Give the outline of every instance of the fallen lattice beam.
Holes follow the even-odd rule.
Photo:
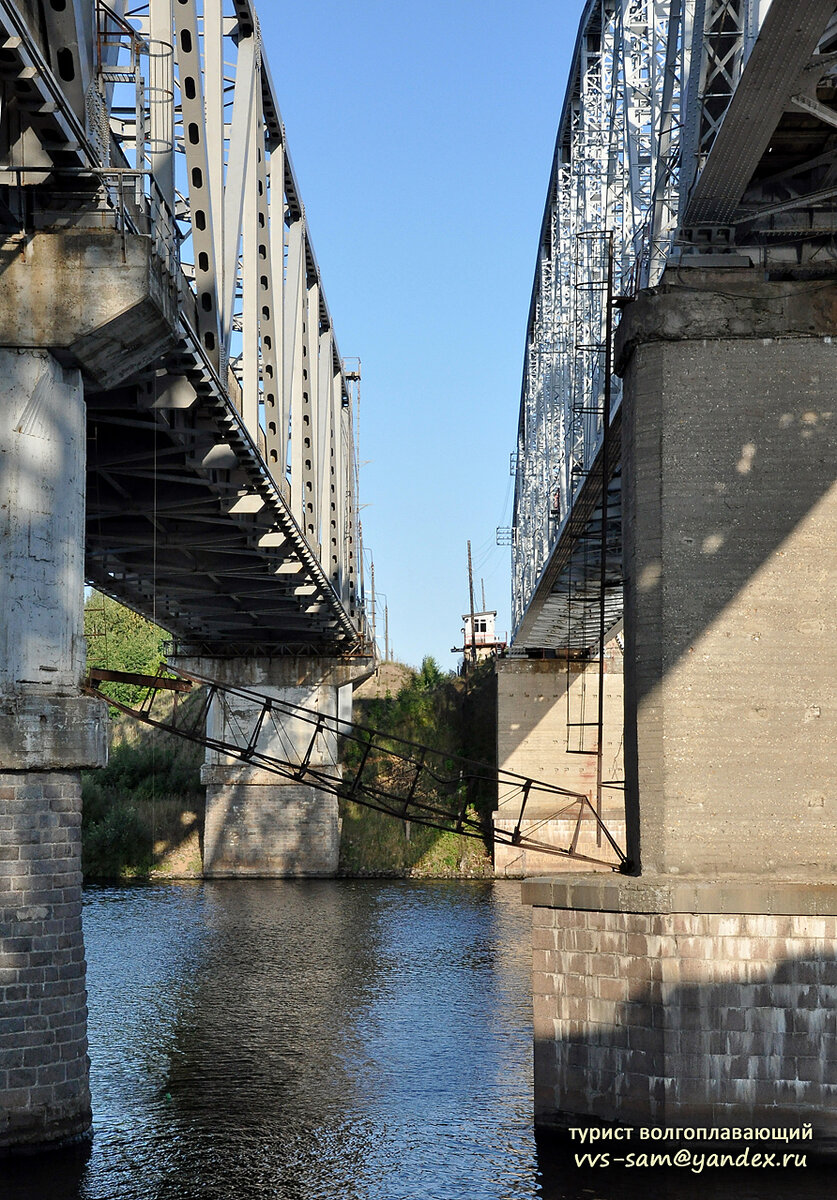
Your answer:
[[[588,796],[390,735],[245,688],[233,687],[172,667],[172,675],[143,676],[115,671],[91,671],[84,689],[104,699],[120,711],[145,724],[205,746],[224,755],[399,819],[485,841],[492,832],[473,806],[472,795],[478,784],[503,792],[506,807],[516,793],[521,798],[514,830],[494,830],[494,841],[622,871],[628,870],[627,858],[592,805]],[[552,797],[555,807],[548,817],[576,821],[570,845],[564,849],[539,841],[523,830],[524,811],[535,795]],[[266,753],[258,747],[262,730],[266,725],[281,735],[283,719],[310,726],[310,737],[303,753],[294,753],[290,738],[285,738],[287,758]],[[576,848],[584,820],[593,820],[616,856],[617,863],[579,853]],[[205,686],[208,698],[197,721],[174,705],[158,703],[161,693],[186,691]],[[334,773],[333,766],[318,766],[313,754],[318,738],[339,736],[343,746],[342,776]],[[111,698],[101,691],[102,682],[140,683],[146,690],[141,702],[133,706]],[[206,715],[210,701],[220,705],[228,717],[224,724],[231,736],[220,737],[207,734],[201,715]],[[233,700],[246,700],[254,715],[243,724],[231,714]]]

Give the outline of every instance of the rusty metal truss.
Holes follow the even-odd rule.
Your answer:
[[[491,830],[474,806],[475,789],[490,789],[508,811],[516,798],[520,801],[513,831],[494,830],[494,840],[524,849],[628,872],[627,858],[586,795],[408,741],[246,688],[232,687],[180,669],[163,667],[157,676],[91,669],[84,690],[147,725],[207,747],[228,757],[403,820],[485,841],[491,838]],[[593,822],[616,856],[617,863],[582,854],[576,849],[584,821]],[[532,831],[555,819],[576,821],[569,845],[563,849],[537,840]],[[129,683],[144,688],[144,696],[135,707],[117,702],[100,689],[107,682]],[[342,775],[321,751],[320,742],[331,746],[340,739]],[[524,825],[527,805],[536,799],[540,815],[548,798],[555,810]],[[186,711],[177,698],[192,689],[202,689],[200,706]],[[211,723],[212,728],[225,730],[226,736],[214,736],[206,730],[210,708],[223,715]],[[310,729],[303,741],[285,729],[292,722]],[[282,756],[264,751],[265,742],[284,747]]]

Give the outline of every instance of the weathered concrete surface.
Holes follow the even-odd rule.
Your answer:
[[[831,281],[817,280],[771,282],[766,280],[762,270],[678,269],[669,268],[660,286],[643,291],[625,307],[615,338],[615,370],[623,375],[636,348],[654,343],[687,341],[700,344],[707,340],[728,339],[741,342],[832,337],[837,329],[837,290]],[[712,373],[708,371],[700,375],[711,388]]]
[[[0,448],[0,531],[3,547],[3,570],[0,575],[0,693],[56,694],[76,692],[84,664],[82,609],[71,621],[67,614],[68,595],[82,597],[84,561],[85,417],[84,401],[79,370],[65,370],[45,351],[0,350],[0,407],[4,432]]]
[[[105,230],[73,230],[41,232],[22,240],[15,238],[0,242],[0,346],[50,348],[82,367],[89,378],[102,388],[114,387],[176,345],[177,336],[178,302],[177,283],[154,252],[152,238]]]
[[[5,769],[19,771],[60,769],[69,765],[97,766],[105,764],[107,759],[107,726],[102,717],[102,702],[85,696],[18,696],[0,696],[0,761]]]
[[[799,1126],[810,1121],[819,1135],[837,1135],[837,885],[790,884],[723,878],[671,881],[669,877],[604,879],[601,875],[524,881],[523,900],[533,905],[536,1122],[543,1126],[565,1126],[587,1116],[634,1125]]]
[[[832,601],[837,583],[837,414],[833,386],[837,363],[837,321],[837,287],[821,282],[765,284],[747,270],[734,295],[751,288],[743,327],[730,311],[730,296],[715,293],[715,276],[689,271],[688,286],[642,299],[626,310],[623,344],[634,347],[625,372],[623,519],[625,528],[627,805],[631,856],[646,872],[760,872],[821,878],[837,871],[837,621]]]
[[[333,876],[337,872],[339,853],[338,801],[333,794],[233,759],[208,747],[202,778],[206,786],[206,811],[204,831],[204,875],[208,878],[253,876],[270,877]],[[340,694],[357,678],[365,678],[374,666],[367,660],[334,660],[288,656],[280,658],[178,659],[178,666],[224,684],[245,688],[333,718],[340,717]],[[309,720],[277,712],[275,721],[265,720],[257,744],[258,752],[299,763],[307,753],[316,727]],[[241,741],[242,733],[250,731],[261,708],[260,702],[239,696],[227,701],[214,700],[207,717],[207,735],[221,739]],[[308,760],[310,767],[336,780],[341,776],[336,735],[324,730],[316,738]]]
[[[86,1048],[85,966],[81,924],[80,768],[104,762],[104,705],[78,695],[84,663],[83,606],[85,411],[79,370],[62,368],[47,352],[0,349],[0,522],[4,565],[0,575],[0,918],[0,1148],[64,1142],[88,1131],[91,1119]]]
[[[553,659],[497,659],[496,668],[498,707],[498,768],[590,796],[595,807],[597,774],[598,664],[569,663]],[[607,783],[624,781],[622,655],[615,641],[608,649],[605,665],[604,744],[603,779]],[[556,815],[563,806],[561,798],[533,792],[527,803],[522,830],[538,841],[564,848],[571,844],[576,822]],[[572,859],[495,843],[495,870],[507,876],[524,876],[546,872],[580,869]],[[616,787],[604,789],[602,817],[618,843],[625,847],[624,792]],[[591,818],[584,821],[578,852],[616,863],[617,858],[604,838],[598,844],[596,822]],[[494,830],[514,831],[519,814],[520,793],[506,796],[502,789],[493,818]],[[568,728],[568,721],[594,721],[594,726]]]

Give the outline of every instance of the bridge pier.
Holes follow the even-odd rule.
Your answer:
[[[102,765],[106,755],[104,704],[79,695],[84,664],[83,593],[85,473],[85,407],[79,370],[63,368],[48,351],[0,349],[0,409],[4,423],[0,476],[0,527],[3,531],[4,568],[0,581],[2,652],[0,656],[0,1090],[0,1148],[60,1144],[88,1133],[91,1121],[86,1032],[85,964],[81,922],[81,767]]]
[[[564,789],[588,795],[595,807],[597,788],[597,726],[599,671],[598,662],[508,657],[496,661],[499,769],[542,780]],[[622,760],[623,718],[622,653],[615,641],[606,649],[605,680],[603,782],[622,784],[625,774]],[[576,827],[575,810],[566,816],[555,815],[564,805],[561,797],[542,795],[528,799],[521,831],[531,829],[534,840],[565,849],[571,844]],[[495,871],[515,878],[546,872],[578,870],[578,861],[497,842],[495,846]],[[603,788],[602,818],[620,845],[625,841],[624,799],[621,787]],[[605,839],[598,840],[596,823],[591,815],[583,821],[577,852],[617,863],[616,857]],[[511,834],[517,825],[521,798],[517,792],[505,799],[501,794],[493,818],[494,828]],[[568,719],[580,723],[568,727]]]
[[[339,852],[338,800],[333,794],[235,759],[209,747],[201,775],[206,787],[203,871],[206,878],[334,876],[337,872]],[[369,673],[365,659],[362,667],[350,660],[290,657],[177,659],[178,666],[232,687],[252,688],[255,692],[332,717],[351,718],[351,686]],[[282,714],[275,724],[266,720],[259,733],[258,751],[276,758],[302,761],[316,728],[307,720]],[[207,717],[207,735],[227,740],[241,740],[242,732],[251,730],[261,708],[260,701],[213,699]],[[310,767],[338,780],[341,774],[336,736],[326,730],[316,737],[308,760]]]
[[[690,269],[627,304],[617,339],[617,360],[625,380],[623,430],[627,820],[629,857],[642,866],[638,880],[580,877],[524,883],[524,897],[535,907],[536,1117],[543,1125],[577,1124],[582,1116],[637,1124],[812,1125],[821,1135],[837,1136],[837,885],[837,827],[832,780],[837,776],[837,640],[832,613],[837,506],[837,422],[833,382],[837,368],[837,288],[831,280],[767,282],[762,271]]]

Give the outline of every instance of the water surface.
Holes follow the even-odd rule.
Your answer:
[[[518,884],[501,882],[233,881],[87,890],[85,912],[95,1137],[91,1150],[47,1178],[37,1160],[14,1166],[14,1200],[221,1200],[333,1200],[516,1200],[539,1196],[532,1118],[529,911],[520,905]]]
[[[231,881],[88,889],[85,910],[95,1139],[82,1151],[0,1162],[0,1200],[544,1200],[759,1200],[820,1200],[835,1193],[835,1170],[707,1172],[578,1169],[570,1147],[533,1137],[530,912],[519,903],[519,884],[509,882]]]

